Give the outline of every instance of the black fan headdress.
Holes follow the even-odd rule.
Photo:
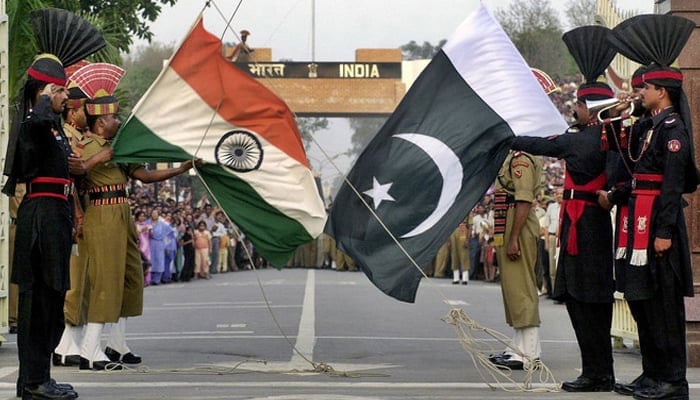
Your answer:
[[[66,85],[66,75],[63,68],[74,64],[105,47],[106,43],[97,29],[85,20],[66,10],[53,8],[32,11],[30,15],[32,28],[41,54],[37,56],[28,70],[28,76],[40,81]]]
[[[603,74],[617,52],[607,43],[607,38],[610,34],[610,29],[602,26],[592,25],[576,28],[564,34],[562,38],[585,79],[585,83],[579,86],[577,93],[578,99],[583,101],[590,100],[599,100],[614,97],[614,92],[606,83],[596,81]]]
[[[654,16],[645,14],[629,18],[620,23],[612,30],[608,36],[608,41],[612,47],[620,54],[641,66],[633,72],[631,79],[631,86],[634,88],[641,88],[643,85],[643,75],[646,71],[648,65],[654,61],[646,54],[639,51],[637,45],[626,32],[626,29],[632,24],[642,19]]]

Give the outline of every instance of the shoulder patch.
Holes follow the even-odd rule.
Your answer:
[[[681,150],[681,142],[677,139],[672,139],[667,142],[667,148],[670,152],[675,153]]]
[[[526,162],[528,161],[520,160],[515,160],[517,161],[513,161],[511,165],[512,168],[521,167],[528,168],[530,167],[530,163]]]

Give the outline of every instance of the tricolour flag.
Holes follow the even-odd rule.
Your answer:
[[[393,114],[360,156],[348,175],[348,179],[412,258],[425,270],[440,248],[494,181],[514,135],[546,136],[563,132],[567,127],[563,118],[539,85],[532,72],[498,23],[483,5],[479,5],[436,55],[414,83]],[[422,274],[413,265],[352,189],[345,183],[337,194],[325,231],[335,238],[340,248],[354,260],[378,288],[398,300],[413,302]]]
[[[261,255],[278,266],[283,266],[298,246],[315,238],[322,232],[326,217],[325,209],[319,194],[292,114],[286,104],[270,91],[222,57],[222,42],[205,30],[201,17],[155,82],[137,105],[130,117],[121,129],[114,145],[114,160],[120,162],[167,162],[188,160],[198,156],[206,163],[199,171],[199,175],[227,214],[249,238]]]

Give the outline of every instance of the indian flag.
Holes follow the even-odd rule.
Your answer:
[[[118,162],[173,162],[201,158],[206,164],[197,171],[216,201],[252,242],[260,254],[277,266],[283,266],[298,246],[315,238],[322,232],[326,217],[325,209],[307,160],[293,115],[285,103],[274,94],[222,57],[222,42],[205,30],[201,17],[158,78],[139,102],[114,142],[114,160]]]

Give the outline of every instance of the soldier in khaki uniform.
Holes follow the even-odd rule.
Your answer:
[[[464,285],[468,284],[470,268],[468,241],[467,231],[469,233],[468,218],[464,220],[450,236],[450,250],[451,266],[453,274],[453,284],[458,284],[460,281],[460,270],[462,279],[461,281]]]
[[[436,278],[440,278],[445,277],[445,271],[449,260],[450,252],[450,245],[449,241],[441,246],[438,251],[433,261],[433,276]]]
[[[537,239],[539,235],[539,223],[532,204],[541,188],[542,160],[522,152],[511,152],[502,166],[496,182],[494,243],[496,247],[496,254],[500,270],[502,292],[505,310],[506,322],[515,329],[511,345],[505,352],[494,355],[489,359],[495,364],[515,369],[520,369],[540,356],[539,326],[540,322],[535,270],[537,255]]]
[[[143,307],[143,275],[140,255],[137,245],[137,232],[127,199],[126,186],[129,176],[147,183],[168,179],[190,169],[193,162],[187,161],[177,168],[149,171],[139,164],[119,165],[112,163],[100,163],[90,170],[86,178],[86,185],[89,198],[81,228],[85,237],[89,238],[86,248],[88,285],[85,294],[88,300],[87,323],[81,347],[80,369],[102,370],[111,362],[140,363],[142,358],[130,352],[125,340],[126,318],[141,315]],[[82,160],[89,160],[93,155],[109,150],[121,123],[118,116],[118,101],[112,94],[123,72],[119,67],[107,64],[91,64],[76,72],[73,78],[88,97],[86,104],[87,120],[90,137],[84,141]],[[107,347],[103,353],[100,344],[100,339],[105,323],[112,323]],[[100,69],[108,70],[102,75],[110,78],[103,81],[83,79],[78,74],[99,73]]]
[[[60,341],[53,354],[53,364],[57,366],[64,366],[79,365],[79,358],[83,327],[86,322],[86,315],[87,305],[83,293],[87,277],[86,257],[80,252],[85,250],[85,237],[78,237],[71,255],[70,264],[70,276],[71,288],[67,291],[64,306],[65,329]],[[87,128],[86,116],[84,108],[86,96],[72,81],[68,88],[68,100],[64,114],[64,131],[70,142],[73,153],[79,156],[82,154],[83,142],[86,138],[84,134]],[[108,161],[111,157],[111,150],[96,154],[88,160],[81,163],[85,173],[95,165]],[[83,201],[77,199],[83,195],[78,189],[75,201]],[[84,217],[77,213],[76,220],[80,220]],[[81,182],[82,176],[77,176],[77,182]],[[82,207],[78,206],[79,211]]]

